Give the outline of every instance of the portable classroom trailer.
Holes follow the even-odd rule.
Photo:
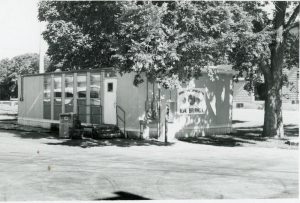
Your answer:
[[[193,136],[231,132],[232,116],[232,71],[224,71],[224,68],[216,67],[218,77],[214,80],[210,80],[207,73],[203,73],[203,75],[197,79],[193,79],[188,83],[182,84],[180,88],[174,89],[164,89],[157,84],[149,83],[145,77],[145,81],[137,87],[133,85],[134,73],[130,73],[122,75],[116,73],[109,69],[85,70],[58,72],[30,75],[19,76],[18,85],[19,90],[18,119],[18,124],[49,128],[54,124],[59,124],[59,114],[64,113],[73,112],[78,114],[81,121],[84,125],[95,124],[109,124],[116,125],[125,133],[130,137],[137,137],[164,136],[165,130],[165,121],[166,115],[169,115],[168,130],[168,136]],[[149,116],[149,112],[157,112],[155,116]]]

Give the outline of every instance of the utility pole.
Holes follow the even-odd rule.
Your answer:
[[[39,49],[39,73],[43,73],[45,72],[44,65],[45,53],[47,48],[46,47],[46,43],[44,39],[43,38],[42,33],[45,29],[46,25],[45,22],[40,22],[40,41],[39,46],[40,44]]]

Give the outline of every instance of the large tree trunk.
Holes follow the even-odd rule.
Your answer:
[[[270,81],[267,85],[267,94],[265,102],[265,112],[264,121],[263,136],[273,137],[277,137],[280,138],[284,137],[283,121],[282,114],[282,92],[281,88],[278,89],[274,83],[273,85]]]
[[[283,121],[282,114],[282,75],[284,48],[284,33],[283,33],[285,14],[286,10],[287,2],[275,2],[276,10],[274,19],[273,24],[275,33],[273,37],[272,43],[270,44],[271,56],[271,67],[269,71],[265,71],[265,80],[266,84],[267,92],[265,103],[265,116],[264,121],[263,136],[268,136],[281,138],[284,137]]]

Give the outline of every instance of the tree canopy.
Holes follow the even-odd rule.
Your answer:
[[[41,1],[39,4],[39,21],[47,21],[47,28],[43,35],[49,46],[48,53],[52,62],[52,65],[63,70],[79,69],[94,68],[107,67],[111,66],[110,59],[112,52],[110,49],[111,45],[111,38],[115,33],[116,28],[115,21],[115,15],[119,9],[116,2],[78,1]]]
[[[230,63],[233,64],[233,68],[239,72],[238,76],[245,76],[249,83],[247,87],[248,91],[253,91],[255,83],[259,83],[263,82],[261,76],[263,74],[271,69],[271,52],[272,42],[274,39],[276,28],[274,29],[273,17],[268,16],[266,12],[263,9],[267,2],[248,2],[246,8],[249,13],[249,9],[253,10],[252,23],[252,29],[246,32],[239,29],[229,34],[226,40],[231,42],[232,49],[228,52]],[[284,45],[283,58],[283,63],[281,69],[289,69],[299,64],[299,33],[294,34],[290,33],[288,29],[284,29],[284,40],[282,41]],[[287,7],[291,7],[291,10],[296,12],[296,6],[295,2],[289,2]],[[286,77],[284,74],[282,78],[282,86],[286,81]],[[286,20],[292,13],[286,13]],[[272,15],[274,16],[277,8]],[[299,3],[298,8],[299,10]]]
[[[31,74],[38,73],[39,69],[39,55],[35,53],[29,53],[25,54],[16,56],[11,59],[4,59],[0,60],[0,85],[2,89],[0,97],[2,99],[8,99],[11,97],[17,97],[17,79],[18,75]],[[46,69],[49,64],[49,61],[47,57],[45,60]]]
[[[213,65],[229,64],[227,52],[231,49],[232,38],[228,36],[236,30],[250,31],[252,27],[252,15],[242,9],[247,6],[240,3],[208,2],[189,2],[185,1],[165,2],[76,2],[42,1],[39,6],[39,20],[48,22],[47,29],[43,34],[49,45],[48,53],[54,65],[65,70],[73,69],[96,68],[115,66],[122,73],[136,71],[136,84],[142,82],[140,74],[145,72],[149,79],[155,80],[169,86],[172,81],[187,80],[193,76],[199,76],[205,67]]]
[[[42,34],[49,45],[48,53],[54,66],[63,70],[93,68],[110,67],[115,66],[122,73],[133,71],[137,73],[136,81],[138,85],[141,73],[146,73],[148,78],[167,83],[175,79],[184,80],[188,79],[192,76],[198,76],[204,68],[211,65],[232,64],[234,69],[238,70],[240,75],[245,74],[254,81],[259,79],[256,74],[257,70],[261,70],[262,64],[268,64],[270,60],[270,52],[269,45],[272,39],[272,19],[263,8],[269,3],[265,2],[193,2],[185,1],[163,2],[93,2],[88,1],[78,2],[42,1],[39,5],[39,20],[47,22],[47,30]],[[299,38],[287,32],[285,55],[284,66],[289,67],[298,63],[299,45]],[[291,17],[285,28],[290,29],[295,26],[294,22],[297,12],[286,14]],[[297,7],[297,3],[289,1],[289,7]]]
[[[265,118],[264,133],[273,136],[283,134],[282,109],[282,98],[281,89],[286,79],[282,70],[299,64],[299,2],[253,2],[215,1],[211,2],[203,1],[146,2],[140,1],[118,2],[93,2],[87,1],[77,2],[42,1],[39,5],[39,20],[48,22],[47,29],[43,34],[49,45],[48,53],[55,67],[66,70],[77,69],[111,67],[117,68],[119,73],[136,72],[134,83],[138,84],[143,82],[141,75],[145,73],[148,79],[162,84],[166,87],[176,85],[178,81],[183,81],[200,76],[203,70],[207,71],[212,78],[215,72],[208,67],[229,64],[238,72],[238,76],[245,76],[250,83],[249,90],[253,90],[253,83],[263,80],[266,85]],[[265,8],[269,5],[274,5],[273,13],[269,13]]]

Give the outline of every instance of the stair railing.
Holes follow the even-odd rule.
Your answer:
[[[126,117],[126,113],[124,109],[118,105],[116,105],[116,112],[117,122],[117,126],[120,128],[118,129],[122,129],[119,127],[119,122],[120,120],[123,124],[123,133],[125,137],[126,138],[127,138],[126,129],[126,120],[125,122]],[[120,111],[122,115],[119,115],[119,111]]]

